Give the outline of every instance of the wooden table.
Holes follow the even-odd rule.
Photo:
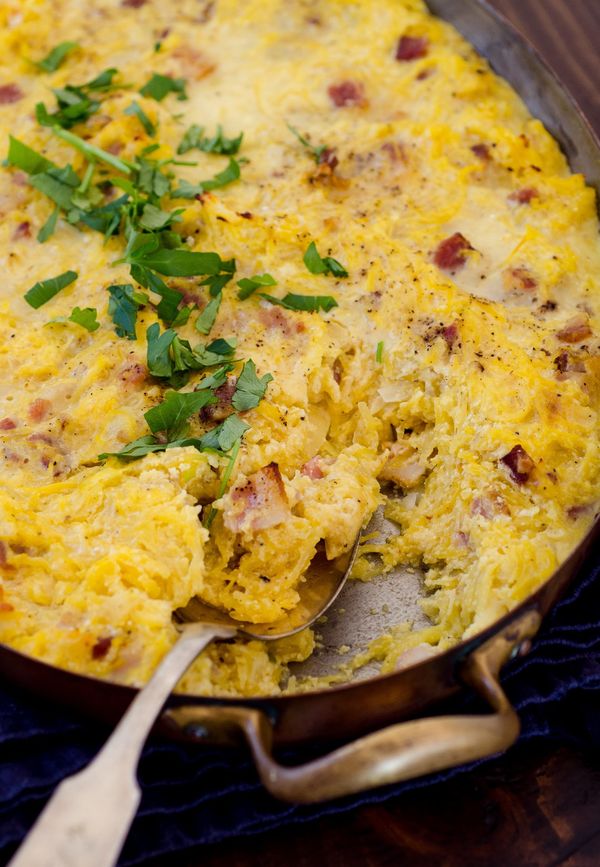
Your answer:
[[[404,795],[381,806],[364,807],[337,817],[202,849],[172,861],[180,867],[362,867],[559,867],[600,867],[600,755],[583,755],[564,746],[558,749],[542,744],[534,747],[515,747],[509,754],[451,782]],[[600,0],[490,0],[528,36],[563,79],[600,135],[600,101],[598,49],[600,42]]]

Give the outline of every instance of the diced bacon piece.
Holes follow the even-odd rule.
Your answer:
[[[484,143],[478,143],[470,147],[471,151],[480,159],[485,162],[489,161],[491,158],[490,150],[488,145]]]
[[[92,648],[91,655],[94,660],[98,660],[104,658],[109,651],[112,644],[112,637],[108,636],[98,638]]]
[[[503,285],[506,292],[521,294],[524,293],[531,293],[537,288],[538,284],[536,279],[525,266],[505,269],[502,274]]]
[[[0,105],[11,104],[21,100],[24,96],[24,93],[18,85],[14,83],[11,83],[0,86]]]
[[[399,161],[403,162],[407,162],[407,156],[406,149],[402,143],[389,141],[382,144],[381,148],[387,155],[392,163],[395,163]]]
[[[123,142],[115,141],[105,146],[105,150],[112,154],[116,156],[123,150],[124,144]]]
[[[339,161],[335,153],[335,149],[331,148],[325,148],[319,156],[319,164],[322,166],[328,166],[333,172],[339,163]]]
[[[502,457],[500,461],[508,470],[513,480],[519,484],[525,484],[529,479],[531,473],[535,467],[534,461],[527,453],[519,443],[507,454]]]
[[[295,318],[286,314],[282,308],[271,305],[269,307],[261,308],[258,315],[259,319],[264,326],[269,329],[279,329],[287,336],[305,331],[305,326],[303,322],[299,320],[295,320]]]
[[[244,483],[231,489],[230,496],[230,503],[223,513],[225,527],[232,532],[264,530],[282,523],[289,518],[291,512],[282,478],[277,463],[271,463],[248,477]]]
[[[415,450],[405,443],[397,442],[390,445],[390,454],[379,476],[381,480],[391,482],[401,488],[413,488],[421,481],[425,474],[427,468],[419,461]]]
[[[566,324],[556,335],[559,340],[569,343],[578,343],[591,336],[592,332],[587,315],[583,313],[578,313],[567,322]]]
[[[539,197],[539,193],[535,188],[527,187],[515,191],[508,196],[509,201],[522,205],[531,203],[534,198]]]
[[[0,420],[0,430],[14,430],[17,426],[16,422],[12,418],[6,417]]]
[[[119,378],[124,382],[135,385],[145,381],[148,375],[148,368],[143,364],[139,362],[127,362],[120,368]]]
[[[433,260],[436,265],[440,268],[451,272],[464,266],[467,260],[467,252],[474,249],[466,238],[461,233],[457,232],[444,240],[439,244],[434,253]]]
[[[348,107],[357,106],[362,107],[366,105],[366,102],[363,83],[347,80],[331,86],[328,89],[328,94],[331,100],[336,107]]]
[[[471,514],[474,516],[482,516],[489,520],[500,514],[511,514],[503,496],[493,489],[491,489],[485,494],[479,497],[474,498],[471,507]]]
[[[322,459],[318,454],[304,464],[301,468],[301,474],[308,477],[313,480],[319,480],[325,477],[322,466]]]
[[[458,531],[453,534],[453,541],[457,548],[468,549],[471,547],[470,542],[471,542],[469,533],[462,531]]]
[[[18,240],[23,238],[27,238],[31,237],[30,223],[28,221],[24,221],[19,223],[14,232],[12,236],[13,240]]]
[[[561,353],[554,359],[554,363],[557,369],[557,378],[562,380],[571,378],[573,374],[580,373],[586,373],[586,367],[583,361],[572,358],[567,351]]]
[[[213,391],[218,403],[207,405],[200,410],[200,417],[203,421],[207,421],[211,420],[220,421],[224,420],[232,411],[232,399],[236,389],[237,381],[237,376],[230,376],[223,385]]]
[[[48,434],[42,433],[35,433],[27,437],[28,442],[41,442],[47,445],[54,447],[56,446],[56,441]]]
[[[425,37],[417,37],[404,35],[399,38],[396,48],[395,57],[396,61],[406,62],[411,61],[425,57],[428,53],[429,45],[429,40]]]
[[[588,503],[570,507],[566,510],[568,517],[572,520],[577,520],[581,517],[588,515],[592,512],[594,507],[593,503]]]
[[[6,613],[14,610],[14,606],[9,603],[5,602],[0,602],[0,612],[4,612]]]
[[[454,346],[459,337],[458,323],[454,322],[449,325],[442,328],[441,332],[442,336],[445,341],[447,345],[451,352]]]
[[[6,543],[0,539],[0,568],[4,568],[8,565],[8,561],[7,556],[8,551]],[[3,588],[0,588],[1,589],[3,594]]]
[[[28,411],[29,419],[34,422],[40,422],[46,417],[51,407],[51,402],[43,398],[36,398],[30,405]]]
[[[142,7],[146,4],[147,0],[122,0],[121,5],[126,8],[138,9]]]
[[[187,78],[196,80],[200,80],[211,74],[216,68],[216,64],[208,59],[202,52],[186,42],[175,47],[171,56],[178,61],[179,71]]]

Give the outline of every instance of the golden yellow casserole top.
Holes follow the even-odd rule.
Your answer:
[[[219,0],[215,2],[143,0],[9,0],[0,6],[0,125],[8,166],[0,171],[1,340],[0,640],[62,667],[130,683],[143,683],[176,638],[170,613],[195,594],[245,620],[271,621],[296,604],[298,583],[320,543],[332,559],[342,554],[385,495],[398,532],[379,552],[386,570],[402,562],[425,570],[427,630],[405,630],[386,650],[389,665],[416,643],[444,648],[501,616],[548,577],[590,527],[599,493],[598,228],[593,190],[569,170],[557,145],[511,90],[452,28],[429,15],[420,0]],[[211,648],[193,665],[182,686],[205,694],[277,692],[287,663],[309,655],[313,639],[309,631],[268,648],[255,641]],[[111,457],[142,437],[143,457]],[[363,558],[357,575],[366,578],[374,566]]]

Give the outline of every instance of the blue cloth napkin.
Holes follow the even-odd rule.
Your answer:
[[[280,826],[310,821],[318,817],[389,799],[412,788],[432,785],[466,769],[456,769],[415,781],[316,806],[293,806],[275,801],[262,789],[249,757],[237,752],[191,746],[155,740],[146,746],[138,772],[143,791],[142,805],[119,862],[123,867],[193,846],[217,842],[227,838],[261,832]],[[536,640],[530,655],[512,662],[504,671],[503,683],[522,720],[522,739],[551,738],[559,742],[574,742],[584,747],[600,745],[600,562],[597,550],[575,583],[571,594],[554,609]],[[63,710],[48,708],[5,687],[0,690],[0,855],[3,864],[30,827],[58,782],[87,763],[104,741],[107,733]],[[454,710],[469,704],[468,697],[454,702]]]

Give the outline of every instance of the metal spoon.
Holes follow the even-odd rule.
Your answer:
[[[137,695],[97,756],[86,768],[61,783],[44,809],[8,867],[112,867],[118,858],[141,797],[136,771],[142,748],[165,702],[189,666],[204,648],[215,639],[230,639],[236,636],[272,640],[290,636],[310,625],[328,609],[338,595],[352,567],[359,539],[359,534],[343,568],[318,555],[314,558],[299,589],[300,601],[286,617],[269,624],[242,623],[194,598],[185,608],[176,610],[174,617],[180,637],[147,684]]]

